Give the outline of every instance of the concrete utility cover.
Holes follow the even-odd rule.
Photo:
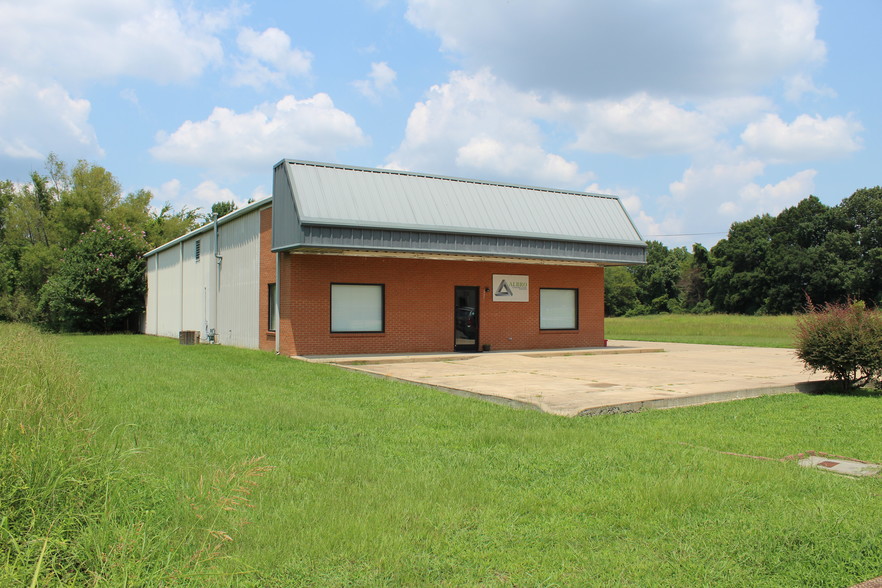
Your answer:
[[[854,461],[837,458],[818,456],[809,456],[798,461],[799,465],[806,467],[814,467],[818,469],[825,470],[844,475],[859,477],[877,475],[882,469],[882,465]]]

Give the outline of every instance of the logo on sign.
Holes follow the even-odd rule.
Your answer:
[[[499,302],[529,302],[529,276],[523,275],[508,275],[494,274],[492,277],[492,284],[493,300]]]
[[[510,297],[514,295],[506,280],[502,279],[500,282],[495,294],[495,296],[505,296]]]

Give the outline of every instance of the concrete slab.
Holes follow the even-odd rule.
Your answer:
[[[417,383],[514,405],[537,408],[550,413],[569,416],[635,411],[647,408],[665,408],[775,394],[817,390],[823,383],[823,378],[806,372],[792,350],[744,347],[625,341],[613,341],[605,348],[570,350],[379,356],[315,357],[304,359],[329,363],[368,373]]]
[[[798,461],[798,464],[804,467],[811,467],[844,475],[856,477],[876,476],[882,469],[882,465],[875,464],[839,458],[834,458],[816,455],[810,455]]]

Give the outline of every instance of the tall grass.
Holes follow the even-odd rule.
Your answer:
[[[179,490],[175,478],[148,476],[131,465],[140,448],[128,437],[128,419],[114,418],[116,425],[101,431],[90,396],[94,389],[73,360],[57,346],[58,339],[26,326],[0,323],[0,586],[95,585],[137,585],[184,584],[216,572],[216,561],[225,556],[223,547],[230,537],[222,528],[236,518],[236,510],[247,505],[247,496],[254,479],[267,469],[254,461],[211,475],[202,489],[188,497]]]
[[[667,314],[632,317],[605,318],[605,332],[608,339],[651,341],[786,348],[795,347],[796,317],[792,315],[770,316],[751,316],[718,314],[708,315]]]

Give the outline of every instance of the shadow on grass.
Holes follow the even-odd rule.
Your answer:
[[[876,398],[882,398],[882,389],[874,387],[866,387],[855,389],[845,389],[840,382],[833,381],[825,381],[821,382],[813,382],[806,384],[800,384],[796,386],[800,392],[811,395],[817,395],[847,397]]]

